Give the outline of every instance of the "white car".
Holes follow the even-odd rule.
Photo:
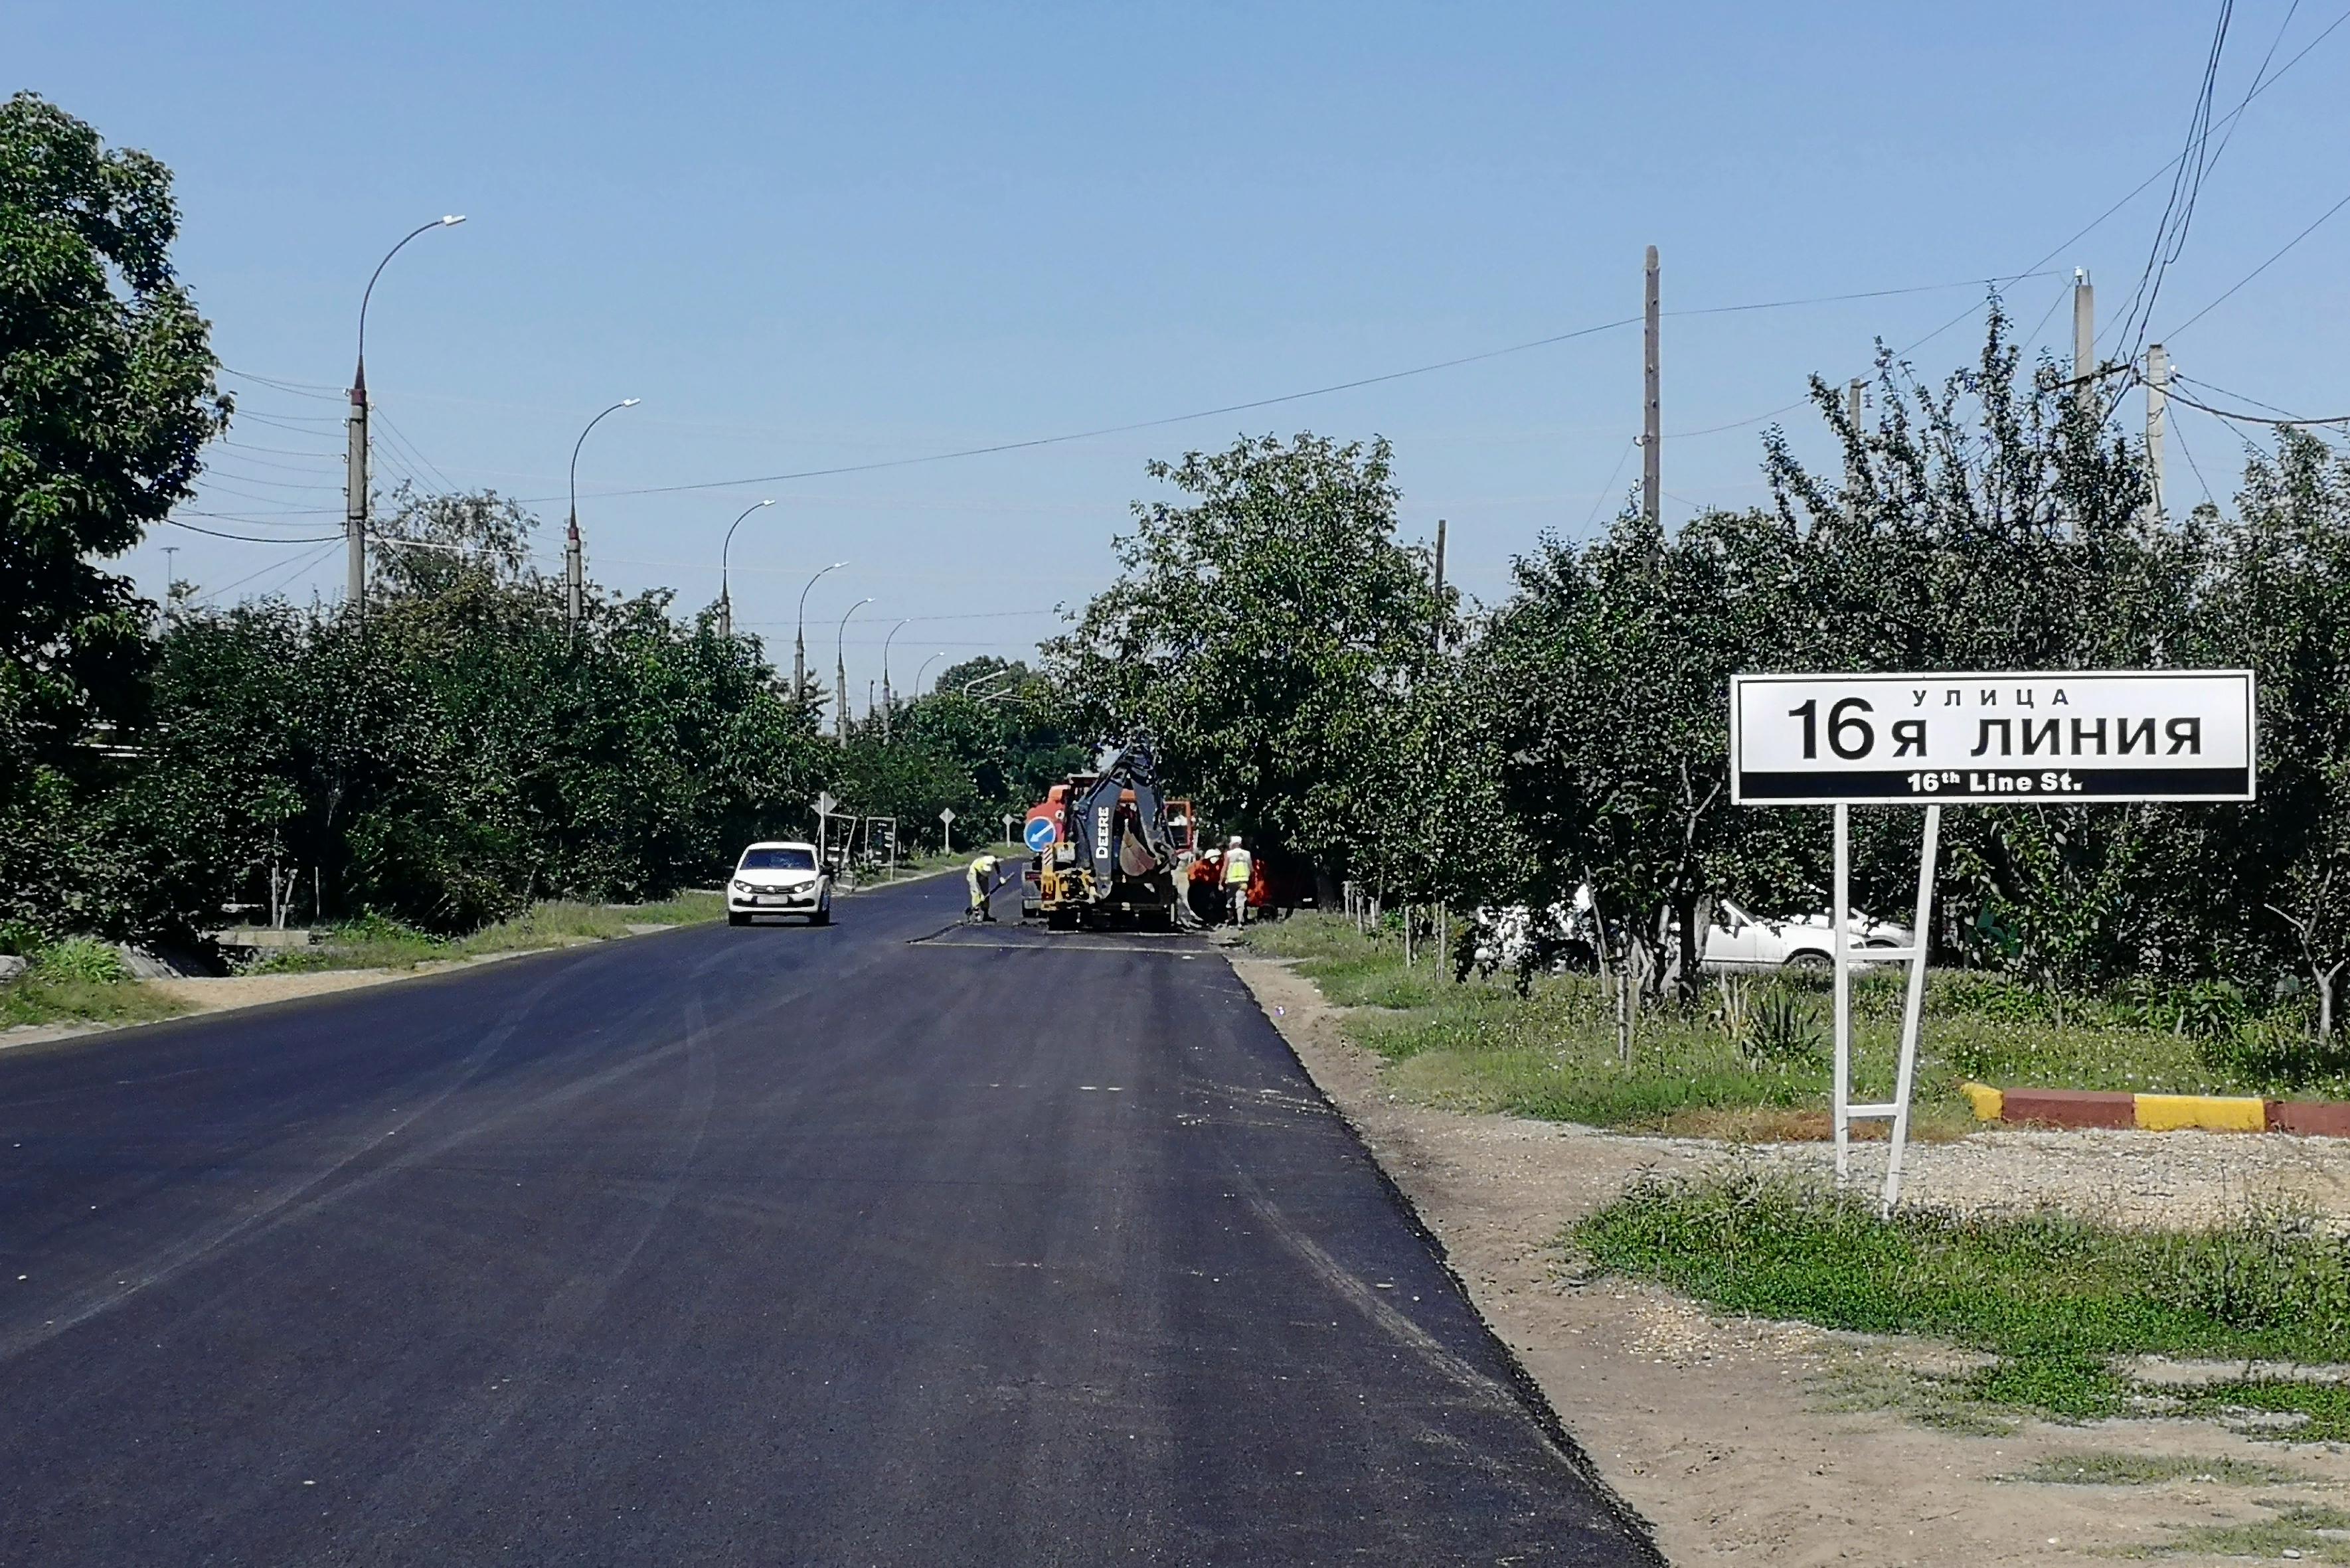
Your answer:
[[[743,852],[726,888],[729,924],[743,927],[760,915],[803,915],[812,926],[831,923],[832,879],[823,867],[815,845],[793,841],[764,841],[751,845]]]
[[[1825,970],[1833,964],[1834,935],[1831,918],[1824,913],[1773,922],[1754,917],[1726,898],[1717,902],[1712,924],[1707,932],[1700,963],[1708,970],[1732,971],[1812,966]],[[1869,950],[1908,947],[1912,935],[1906,928],[1873,919],[1855,910],[1849,915],[1848,941],[1854,969],[1867,967]]]

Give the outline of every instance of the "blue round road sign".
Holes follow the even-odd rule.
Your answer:
[[[1059,836],[1056,826],[1050,817],[1039,816],[1029,819],[1024,833],[1024,841],[1032,851],[1041,853],[1054,844]]]

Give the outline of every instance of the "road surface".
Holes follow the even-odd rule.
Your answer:
[[[1530,1412],[1510,1363],[1225,963],[1193,940],[950,929],[962,888],[951,877],[843,899],[833,929],[697,927],[232,1015],[0,1054],[0,1563],[1094,1564],[1649,1563],[1655,1558]]]

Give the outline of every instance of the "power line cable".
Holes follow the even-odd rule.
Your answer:
[[[218,588],[210,590],[197,597],[193,602],[200,604],[214,602],[221,596],[244,585],[265,574],[281,569],[286,564],[281,560],[272,562],[255,571]],[[332,546],[331,543],[327,548],[316,552],[312,559],[322,558]],[[332,542],[338,545],[342,541],[338,537]]]
[[[205,527],[176,518],[167,518],[161,520],[168,525],[214,537],[243,542],[279,545],[295,545],[318,543],[342,539],[341,535],[301,537],[263,536],[236,534]]]
[[[1585,534],[1588,534],[1614,487],[1631,452],[1638,449],[1640,443],[1638,438],[1631,438],[1620,452],[1615,465],[1597,495],[1581,530]]]
[[[2183,421],[2174,421],[2171,429],[2197,479],[2207,504],[2216,505],[2212,492],[2199,467],[2185,437]]]
[[[2150,315],[2167,271],[2181,254],[2210,159],[2208,152],[2212,128],[2211,118],[2218,73],[2232,16],[2233,0],[2222,0],[2192,112],[2185,147],[2175,163],[2170,192],[2157,224],[2147,261],[2121,315],[2116,342],[2130,341],[2126,358],[2135,359],[2145,337],[2145,315]]]
[[[2184,322],[2165,335],[2166,344],[2201,319],[2255,279],[2350,203],[2350,195],[2345,195],[2241,279]]]
[[[921,465],[970,457],[1004,453],[1158,428],[1335,394],[1512,356],[1638,325],[1642,317],[1627,317],[1505,347],[1328,385],[1154,419],[1044,437],[957,449],[918,456],[720,481],[597,491],[604,498],[662,494],[743,487]],[[1977,279],[1931,285],[1666,312],[1672,316],[1694,316],[1781,308],[1973,286]],[[560,496],[518,497],[526,504],[549,504]]]

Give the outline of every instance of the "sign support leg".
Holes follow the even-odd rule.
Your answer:
[[[1883,1196],[1883,1208],[1888,1213],[1898,1202],[1922,1014],[1922,996],[1930,946],[1934,886],[1938,861],[1940,808],[1938,803],[1925,807],[1918,877],[1906,995],[1887,1168]]]
[[[1834,1127],[1835,1179],[1840,1189],[1847,1181],[1849,1167],[1850,1078],[1849,898],[1849,806],[1839,803],[1834,806],[1834,881],[1832,911]]]

